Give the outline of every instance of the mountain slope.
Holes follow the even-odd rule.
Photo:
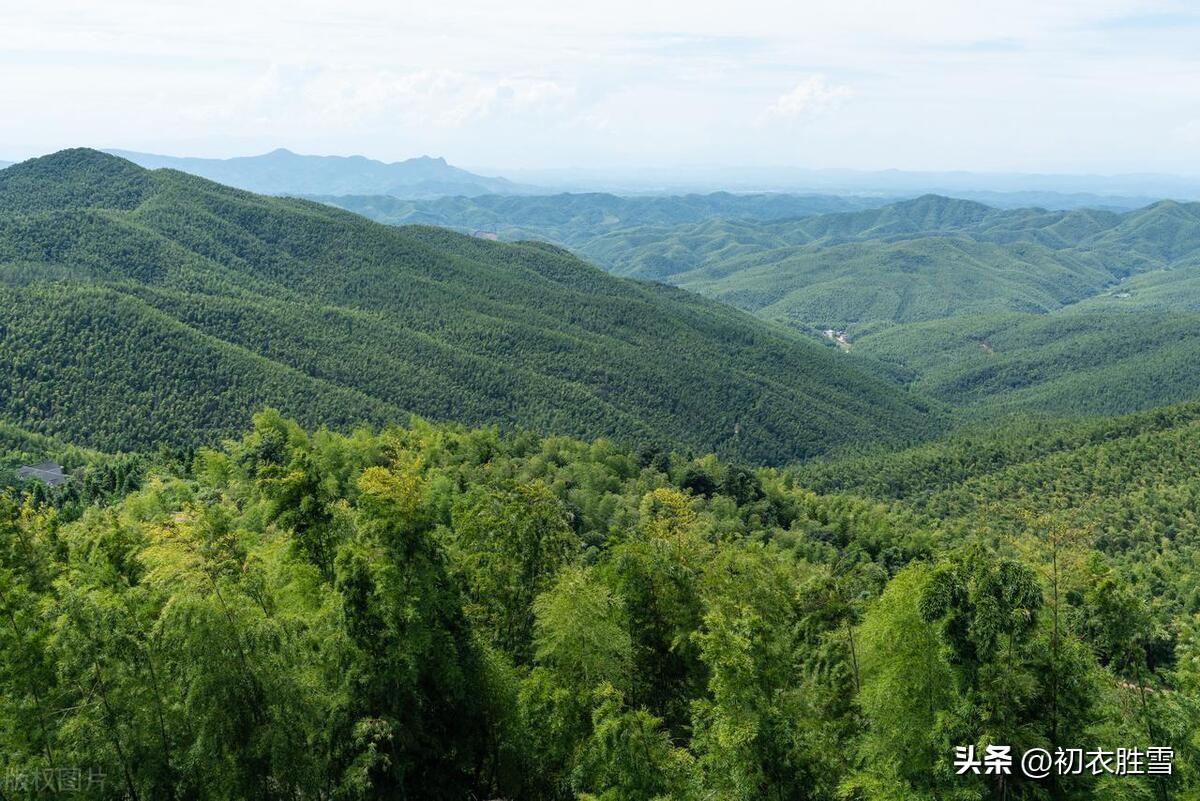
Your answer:
[[[483,231],[496,234],[501,240],[538,239],[573,248],[587,257],[596,256],[591,243],[608,233],[639,226],[672,226],[715,219],[772,221],[872,207],[884,202],[874,198],[846,198],[829,195],[736,194],[717,192],[699,195],[625,197],[601,193],[560,194],[548,196],[491,195],[476,197],[449,197],[425,200],[405,200],[384,196],[315,196],[311,198],[390,224],[431,224],[468,232]]]
[[[877,207],[777,221],[723,211],[696,222],[614,225],[598,233],[594,226],[570,224],[554,233],[560,241],[582,232],[577,248],[617,274],[670,282],[814,335],[844,331],[841,345],[882,365],[886,374],[908,379],[916,390],[977,414],[1016,411],[1101,414],[1122,413],[1194,397],[1200,390],[1194,315],[1200,308],[1200,205],[1164,201],[1127,213],[1098,210],[997,209],[962,199],[927,196]]]
[[[976,524],[1008,517],[1020,521],[1020,513],[1064,513],[1079,523],[1086,520],[1113,527],[1120,537],[1147,536],[1149,545],[1161,548],[1161,532],[1149,526],[1139,532],[1133,529],[1137,514],[1163,512],[1172,502],[1185,501],[1182,511],[1190,518],[1194,516],[1195,498],[1200,495],[1200,451],[1195,445],[1200,429],[1200,402],[1192,401],[1119,417],[1071,421],[1032,421],[999,427],[987,426],[893,452],[817,460],[791,471],[798,484],[823,493],[848,493],[888,501],[898,501],[919,512],[938,519],[973,518]]]
[[[504,179],[481,176],[450,165],[442,158],[419,157],[399,162],[387,163],[358,156],[345,157],[300,155],[282,148],[263,155],[222,159],[175,157],[116,150],[108,152],[150,169],[167,168],[180,170],[231,186],[265,194],[312,195],[386,195],[410,198],[521,192],[527,189]]]
[[[878,321],[910,322],[1009,310],[1049,311],[1083,299],[1115,282],[1116,277],[1089,253],[1057,253],[1042,246],[1024,243],[1004,246],[957,237],[923,237],[890,242],[855,242],[824,247],[807,247],[741,255],[727,262],[670,277],[673,283],[802,329],[839,328]]]
[[[115,451],[168,442],[207,440],[233,433],[258,406],[275,405],[311,424],[389,421],[409,412],[440,419],[525,425],[548,432],[614,436],[779,463],[854,442],[906,440],[930,430],[929,407],[807,339],[682,290],[617,279],[550,245],[495,243],[433,228],[393,228],[315,203],[251,195],[171,170],[150,172],[96,151],[76,150],[25,163],[0,173],[0,352],[3,417],[32,430]]]
[[[1114,311],[1071,308],[1055,314],[1002,314],[952,318],[885,328],[854,340],[854,353],[877,360],[910,379],[915,389],[981,416],[993,417],[997,412],[1048,412],[1056,414],[1117,414],[1200,397],[1200,314],[1194,312]]]

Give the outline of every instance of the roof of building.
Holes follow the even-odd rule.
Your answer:
[[[51,486],[59,486],[65,483],[68,477],[64,473],[62,465],[52,462],[44,462],[33,465],[21,466],[17,471],[17,477],[24,479],[33,479],[42,481]]]

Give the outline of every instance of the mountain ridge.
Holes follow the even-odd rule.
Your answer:
[[[503,237],[527,232],[563,243],[616,274],[680,285],[851,350],[849,357],[971,416],[1005,413],[1104,414],[1128,412],[1195,396],[1200,382],[1176,365],[1195,363],[1199,344],[1193,332],[1200,294],[1200,204],[1163,199],[1123,213],[1109,209],[995,208],[966,199],[928,195],[867,207],[773,219],[748,205],[752,196],[735,196],[744,207],[721,205],[699,219],[630,214],[617,221],[566,213],[561,220],[539,210],[554,198],[524,198],[402,204],[407,215],[430,214],[438,223],[485,222]],[[345,203],[358,211],[379,217],[384,209]]]
[[[0,177],[0,207],[15,210],[0,220],[0,294],[4,294],[0,415],[26,428],[114,451],[169,439],[184,426],[201,438],[231,434],[256,407],[273,405],[312,424],[381,423],[412,413],[436,419],[521,426],[551,433],[602,435],[779,462],[866,440],[902,441],[923,436],[938,417],[933,406],[855,368],[814,342],[683,290],[615,278],[562,250],[538,244],[502,244],[428,227],[393,228],[314,202],[251,194],[172,170],[147,171],[97,151],[74,150],[17,166]],[[110,193],[88,177],[107,172],[127,176],[141,194]]]
[[[346,156],[303,155],[281,147],[263,154],[225,159],[169,156],[114,149],[105,151],[149,169],[170,168],[197,175],[227,185],[263,194],[288,195],[328,194],[378,194],[388,196],[426,198],[450,195],[476,195],[498,193],[518,193],[530,190],[506,179],[478,175],[448,164],[443,157],[420,156],[397,162],[385,162],[358,155]]]

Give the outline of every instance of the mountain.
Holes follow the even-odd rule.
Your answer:
[[[978,414],[1039,411],[1060,414],[1115,414],[1192,398],[1200,393],[1200,328],[1200,205],[1164,201],[1132,212],[999,210],[966,201],[929,196],[873,210],[780,223],[682,227],[650,244],[621,249],[642,235],[635,231],[611,236],[629,275],[653,275],[800,329],[846,331],[843,340],[857,355],[881,361],[890,375],[910,378],[913,389]]]
[[[701,195],[627,197],[601,193],[567,193],[548,196],[491,195],[478,197],[449,197],[426,200],[406,200],[383,196],[315,196],[311,198],[390,224],[430,224],[470,232],[489,232],[504,240],[535,238],[589,252],[589,243],[603,234],[636,226],[672,226],[715,219],[770,221],[875,207],[885,200],[824,195],[740,194],[717,192]]]
[[[974,201],[998,208],[1009,209],[1041,208],[1051,210],[1067,210],[1090,209],[1122,212],[1143,208],[1159,200],[1157,196],[1145,194],[1138,195],[1102,194],[1086,192],[1017,191],[957,190],[946,193],[957,198]]]
[[[506,236],[524,233],[566,244],[616,274],[676,284],[837,344],[867,368],[976,416],[1007,412],[1047,412],[1055,414],[1118,414],[1200,395],[1200,344],[1195,333],[1200,300],[1200,204],[1162,201],[1126,213],[1105,209],[999,209],[973,201],[934,195],[829,213],[813,213],[824,200],[768,195],[659,198],[616,215],[616,201],[605,201],[591,214],[592,195],[556,198],[487,198],[392,205],[410,218],[472,223]],[[386,219],[379,208],[354,204],[350,207]]]
[[[106,151],[149,169],[170,168],[193,174],[227,185],[263,194],[296,195],[383,195],[408,198],[422,198],[460,195],[467,196],[526,192],[530,190],[502,178],[484,177],[450,165],[442,158],[420,157],[399,162],[387,163],[358,156],[321,156],[301,155],[282,148],[263,155],[225,159],[175,157],[116,150]]]
[[[692,224],[635,227],[613,231],[588,243],[589,254],[617,274],[669,281],[800,328],[859,328],[878,323],[905,323],[1010,311],[1046,313],[1106,294],[1122,281],[1145,280],[1161,271],[1193,266],[1200,257],[1200,204],[1165,201],[1125,214],[1102,210],[1047,211],[1040,209],[1003,210],[968,201],[933,195],[874,208],[779,221],[712,219]]]
[[[1004,412],[1048,412],[1060,415],[1110,415],[1200,397],[1200,313],[1147,310],[1111,310],[1086,308],[1084,304],[1049,314],[1014,313],[951,318],[889,327],[853,339],[854,354],[881,362],[892,376],[909,378],[912,388],[986,419]]]
[[[13,162],[11,162],[0,160],[0,169],[4,169],[13,164]]]
[[[385,423],[412,413],[437,419],[525,426],[548,432],[614,437],[779,462],[863,441],[911,439],[931,429],[930,407],[806,338],[682,290],[615,278],[556,247],[537,243],[501,244],[429,227],[393,228],[314,202],[252,195],[176,171],[148,171],[126,160],[89,150],[72,150],[21,163],[0,176],[0,419],[105,451],[211,440],[236,432],[253,409],[272,405],[310,424]]]
[[[1200,450],[1195,447],[1200,430],[1200,402],[1191,401],[1122,416],[1066,421],[1031,420],[1003,425],[988,424],[904,449],[816,460],[789,470],[795,482],[819,493],[846,493],[882,501],[899,502],[932,520],[971,519],[977,523],[987,518],[1001,525],[1021,522],[1021,511],[1066,516],[1078,524],[1094,524],[1097,532],[1127,540],[1140,540],[1147,549],[1162,550],[1162,523],[1194,529],[1196,524],[1176,517],[1181,512],[1188,516],[1200,487]]]
[[[998,194],[1031,199],[1039,195],[1061,208],[1076,208],[1081,205],[1071,196],[1090,195],[1121,205],[1136,197],[1200,200],[1200,176],[1143,173],[1110,175],[939,171],[816,169],[782,166],[736,167],[646,167],[623,169],[520,169],[507,172],[515,180],[574,191],[606,191],[622,194],[646,193],[673,194],[715,191],[805,193],[889,197],[937,194],[985,200]],[[1018,205],[1005,202],[996,205]]]

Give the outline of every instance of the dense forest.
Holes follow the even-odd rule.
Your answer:
[[[783,463],[841,446],[874,441],[908,442],[940,428],[938,408],[851,364],[807,338],[725,306],[669,287],[614,278],[558,248],[536,243],[500,244],[428,227],[396,229],[312,202],[256,196],[170,170],[151,171],[98,151],[73,149],[0,171],[0,419],[72,443],[112,451],[214,443],[244,427],[254,411],[270,404],[311,426],[389,422],[414,413],[440,420],[529,426],[544,433],[643,439],[759,462]]]
[[[757,470],[661,450],[415,422],[381,431],[308,432],[275,412],[262,412],[240,441],[147,467],[122,501],[90,506],[6,500],[0,515],[0,749],[13,776],[81,768],[89,798],[188,799],[506,798],[511,799],[1185,799],[1200,792],[1200,597],[1190,576],[1197,575],[1195,435],[1200,413],[1194,405],[1116,421],[952,439],[898,454],[830,461],[797,470]],[[955,746],[1173,748],[1173,774],[1117,776],[1115,768],[1037,781],[1014,775],[956,774]]]
[[[73,795],[100,801],[348,801],[355,799],[554,801],[1084,801],[1200,801],[1200,401],[1197,381],[1196,208],[1166,203],[1134,213],[1007,211],[941,198],[818,214],[827,198],[715,195],[680,198],[447,198],[437,209],[510,220],[506,235],[577,236],[611,269],[695,286],[760,316],[666,285],[612,275],[547,242],[500,243],[426,225],[390,227],[309,200],[263,197],[85,149],[13,165],[0,178],[0,801]],[[964,770],[964,752],[1081,749],[1079,771]],[[68,479],[57,487],[20,477],[19,467],[44,461],[63,466]],[[821,325],[845,338],[821,345]],[[397,215],[418,206],[390,198]]]
[[[591,258],[599,258],[598,245],[605,235],[636,227],[693,225],[709,220],[773,221],[875,207],[884,202],[876,198],[812,194],[739,194],[716,192],[711,194],[623,196],[604,193],[565,193],[541,196],[495,195],[476,197],[456,196],[422,200],[383,195],[329,194],[309,197],[392,225],[435,225],[470,233],[484,231],[503,240],[538,239],[569,247]]]
[[[1200,262],[1200,204],[1163,201],[1132,210],[995,208],[977,202],[931,195],[893,203],[857,197],[862,209],[837,209],[820,197],[747,195],[603,200],[603,196],[573,195],[541,198],[490,197],[407,201],[385,198],[327,198],[331,202],[387,222],[410,220],[494,231],[505,237],[534,237],[566,246],[616,274],[671,283],[729,303],[849,351],[850,361],[959,410],[967,418],[988,419],[1011,412],[1063,415],[1118,414],[1189,399],[1200,393],[1200,376],[1182,366],[1194,363],[1200,290],[1193,268]]]

